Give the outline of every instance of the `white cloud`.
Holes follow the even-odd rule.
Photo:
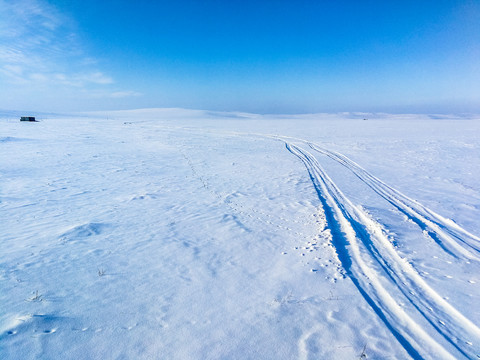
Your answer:
[[[46,2],[41,0],[0,0],[0,13],[8,16],[0,27],[0,36],[5,37],[11,37],[15,38],[22,35],[27,35],[32,38],[32,30],[37,33],[39,38],[48,33],[54,31],[62,25],[65,21],[62,15],[57,11],[55,7],[50,5]]]
[[[62,14],[45,0],[0,0],[0,108],[34,108],[50,111],[54,109],[74,109],[78,110],[85,106],[96,106],[101,107],[106,103],[122,102],[134,97],[143,96],[139,92],[123,89],[115,85],[113,77],[101,68],[102,61],[86,51],[75,27],[75,21]]]
[[[67,76],[65,74],[61,73],[56,73],[52,75],[54,76],[53,77],[56,81],[63,82],[67,81]]]
[[[84,96],[88,98],[103,99],[119,99],[126,98],[143,96],[143,94],[139,92],[127,90],[123,90],[113,91],[113,92],[100,89],[96,89],[98,90],[87,90],[89,91],[84,90]]]
[[[15,85],[27,84],[31,85],[40,84],[44,86],[50,85],[55,86],[80,87],[107,86],[114,83],[114,79],[98,69],[97,61],[91,56],[84,53],[75,33],[75,22],[62,14],[53,6],[42,0],[0,0],[0,64],[0,80]]]
[[[133,91],[118,91],[110,94],[110,97],[115,98],[116,98],[135,97],[143,95],[141,93]]]
[[[13,75],[18,75],[18,76],[22,75],[23,71],[23,68],[19,65],[10,65],[6,64],[8,65],[3,66],[4,71],[5,71]]]
[[[107,76],[101,72],[98,71],[93,73],[81,75],[79,79],[80,79],[86,82],[89,82],[97,84],[111,84],[114,82],[112,78]]]
[[[50,78],[46,75],[42,73],[33,73],[30,75],[30,79],[35,81],[38,82],[42,82],[44,83],[48,81],[49,79]]]
[[[16,65],[21,63],[24,62],[25,57],[22,51],[14,48],[13,46],[8,47],[3,45],[0,45],[0,63],[10,65],[8,64]]]
[[[3,77],[8,83],[13,84],[24,84],[28,83],[28,81],[23,75],[23,70],[22,66],[18,65],[14,65],[9,64],[2,66],[0,69],[0,77]]]

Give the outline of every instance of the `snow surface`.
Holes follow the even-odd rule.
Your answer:
[[[2,112],[0,140],[0,304],[0,354],[2,359],[393,359],[472,359],[480,357],[480,188],[480,120],[448,116],[399,116],[358,114],[274,116],[167,109],[150,109],[69,116],[47,116],[39,123],[22,123]]]

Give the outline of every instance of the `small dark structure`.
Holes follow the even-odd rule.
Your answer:
[[[36,121],[35,117],[23,117],[23,115],[20,119],[20,121],[23,121],[36,122]]]

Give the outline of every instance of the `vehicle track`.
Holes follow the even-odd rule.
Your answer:
[[[325,172],[312,154],[299,146],[284,139],[287,149],[304,163],[324,208],[338,256],[347,273],[365,299],[409,354],[414,358],[434,359],[475,358],[480,355],[480,329],[428,285],[408,261],[400,256],[380,225],[375,221],[360,207],[354,205],[341,191]],[[372,189],[391,203],[405,208],[404,200],[397,192],[369,174],[354,163],[347,162],[340,154],[331,153],[339,162],[343,161],[361,180],[366,182]],[[432,231],[439,231],[422,216],[422,224],[430,226]],[[313,143],[312,149],[325,153]],[[414,208],[409,214],[417,216]],[[440,232],[439,237],[446,235]]]
[[[424,231],[446,252],[455,257],[470,260],[480,261],[480,238],[466,231],[453,221],[444,217],[386,184],[353,161],[344,155],[324,148],[314,143],[300,139],[294,139],[304,143],[314,150],[325,155],[344,166],[374,191],[394,206],[409,219],[419,226],[423,232]],[[277,137],[281,139],[293,139],[288,137]]]

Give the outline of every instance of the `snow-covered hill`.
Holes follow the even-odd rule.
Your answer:
[[[480,357],[480,162],[480,121],[476,118],[355,114],[296,116],[266,116],[171,109],[145,110],[48,117],[37,123],[20,123],[14,116],[2,118],[0,138],[0,351],[4,359],[354,359],[455,359]]]

